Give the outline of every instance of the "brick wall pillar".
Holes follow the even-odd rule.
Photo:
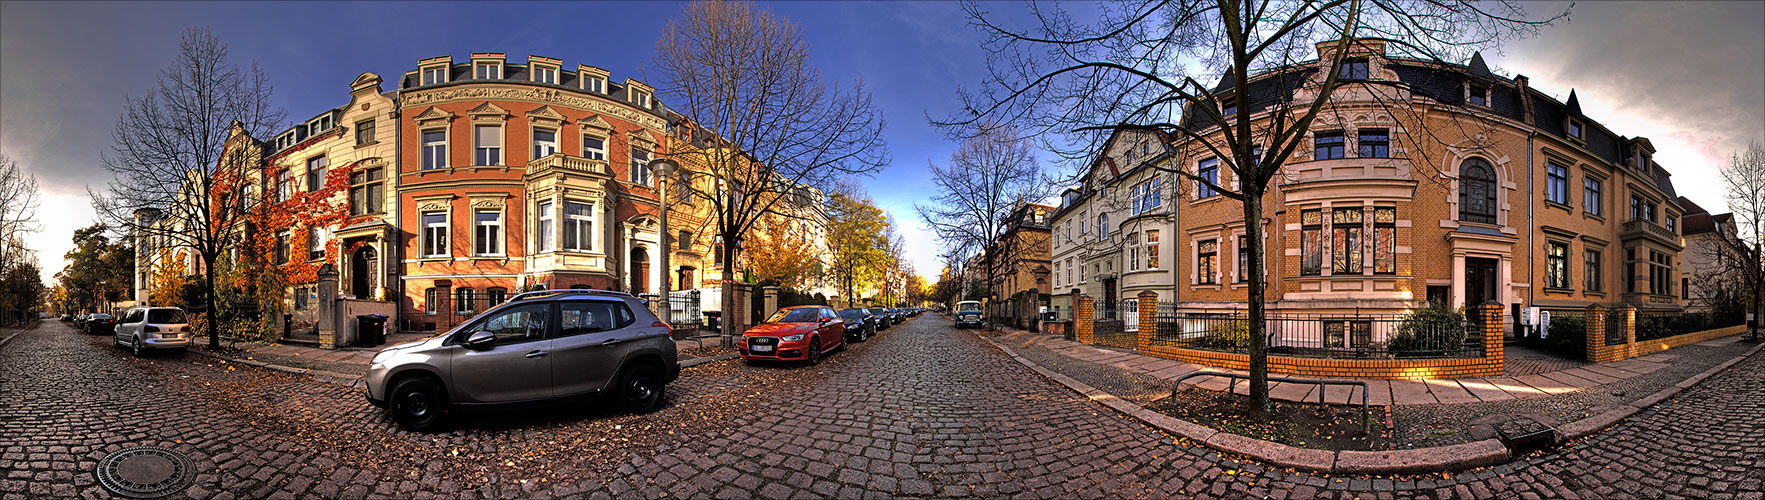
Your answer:
[[[1505,334],[1502,317],[1503,305],[1493,302],[1489,302],[1479,307],[1478,313],[1483,317],[1484,350],[1485,348],[1484,359],[1498,368],[1505,364],[1504,348]]]
[[[1143,291],[1137,296],[1138,300],[1137,314],[1138,312],[1137,350],[1144,351],[1149,347],[1158,329],[1156,321],[1157,303],[1157,293],[1150,291]]]
[[[1093,299],[1088,296],[1080,296],[1075,307],[1074,322],[1076,333],[1076,339],[1080,342],[1089,344],[1094,342],[1093,333]]]
[[[452,302],[451,279],[438,279],[433,282],[433,287],[436,291],[437,304],[432,305],[435,311],[435,333],[442,333],[451,329],[453,325],[454,308]]]
[[[1586,351],[1585,357],[1587,361],[1597,363],[1614,361],[1614,348],[1607,345],[1607,324],[1606,311],[1597,304],[1587,306],[1585,313],[1585,339]]]
[[[1614,361],[1632,358],[1636,356],[1636,309],[1628,305],[1619,310],[1621,316],[1624,344],[1614,348]]]

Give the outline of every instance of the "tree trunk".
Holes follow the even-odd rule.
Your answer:
[[[720,345],[725,348],[734,347],[734,336],[742,334],[734,329],[737,320],[735,312],[737,303],[735,291],[738,287],[735,282],[733,270],[736,250],[735,239],[729,234],[722,235],[724,249],[722,267],[722,279],[723,289],[721,295],[722,309],[721,340]]]
[[[205,281],[203,287],[205,294],[204,312],[207,318],[205,322],[208,336],[210,349],[219,349],[218,329],[217,324],[219,320],[214,302],[215,293],[214,264],[215,256],[204,255]]]
[[[1249,339],[1249,397],[1246,403],[1248,412],[1255,418],[1264,418],[1268,405],[1268,364],[1266,348],[1264,300],[1266,283],[1263,270],[1265,250],[1263,241],[1262,212],[1261,204],[1263,193],[1260,187],[1246,182],[1243,189],[1243,211],[1246,228],[1245,236],[1248,240],[1248,255],[1252,256],[1248,264],[1249,281],[1250,285],[1247,294],[1249,313],[1248,335]]]

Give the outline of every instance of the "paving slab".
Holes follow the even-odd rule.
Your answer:
[[[1495,387],[1504,391],[1517,398],[1522,398],[1544,396],[1552,393],[1540,389],[1514,377],[1490,377],[1482,380]],[[1536,377],[1534,376],[1523,376],[1526,377]]]
[[[1394,404],[1394,396],[1391,387],[1391,381],[1385,380],[1367,380],[1367,397],[1369,404],[1377,406],[1390,406]],[[1361,388],[1357,386],[1350,386],[1354,390],[1349,396],[1348,404],[1356,405],[1360,404],[1360,396]]]
[[[1358,386],[1336,385],[1326,385],[1323,389],[1326,403],[1330,404],[1345,405],[1356,405],[1360,404],[1362,388]],[[1389,393],[1387,387],[1384,404],[1374,402],[1369,395],[1369,404],[1377,404],[1381,406],[1389,405]]]
[[[1620,380],[1627,379],[1638,375],[1639,374],[1613,367],[1604,365],[1587,365],[1579,368],[1581,369],[1610,377]]]
[[[1270,389],[1270,398],[1287,401],[1304,402],[1309,399],[1315,402],[1315,398],[1307,398],[1307,396],[1314,396],[1317,384],[1301,384],[1295,383],[1277,382],[1272,385]]]
[[[1603,374],[1590,370],[1585,369],[1585,367],[1581,367],[1573,369],[1565,370],[1556,373],[1560,373],[1573,376],[1594,382],[1599,385],[1609,384],[1619,382],[1622,378]]]
[[[1434,404],[1441,403],[1428,390],[1427,385],[1422,382],[1410,380],[1395,380],[1389,381],[1392,397],[1392,404],[1401,405]]]
[[[1534,388],[1538,391],[1548,395],[1560,394],[1580,390],[1576,387],[1538,374],[1539,375],[1525,375],[1512,378]]]
[[[1485,379],[1459,379],[1458,384],[1481,401],[1490,402],[1514,399],[1516,396],[1504,390],[1495,383]]]
[[[1165,380],[1174,380],[1184,375],[1205,369],[1204,366],[1187,363],[1180,363],[1179,365],[1152,373],[1150,375],[1157,378]]]
[[[1539,376],[1552,380],[1576,390],[1591,388],[1600,385],[1600,384],[1591,380],[1579,377],[1564,371],[1541,373]]]
[[[1429,391],[1440,403],[1449,404],[1471,403],[1481,401],[1478,397],[1459,385],[1456,381],[1448,379],[1429,379],[1423,381]]]

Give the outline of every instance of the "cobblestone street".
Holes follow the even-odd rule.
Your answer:
[[[1501,466],[1455,474],[1397,478],[1320,475],[1279,470],[1220,456],[1204,447],[1154,431],[1041,378],[943,317],[928,314],[810,367],[717,362],[686,370],[669,389],[665,409],[649,415],[618,414],[597,405],[474,413],[445,434],[404,433],[353,389],[300,376],[226,363],[193,354],[130,358],[103,337],[82,335],[51,321],[0,347],[0,498],[107,497],[91,470],[106,453],[134,446],[161,446],[186,454],[195,462],[195,483],[181,495],[196,498],[331,497],[352,498],[587,497],[644,498],[971,497],[1082,498],[1209,497],[1232,498],[1763,498],[1765,484],[1765,359],[1757,356],[1595,437]]]

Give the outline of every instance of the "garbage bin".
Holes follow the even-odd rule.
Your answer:
[[[371,347],[378,346],[385,343],[385,337],[384,326],[388,316],[376,314],[355,316],[358,320],[357,329],[358,338],[357,344],[362,346]]]

